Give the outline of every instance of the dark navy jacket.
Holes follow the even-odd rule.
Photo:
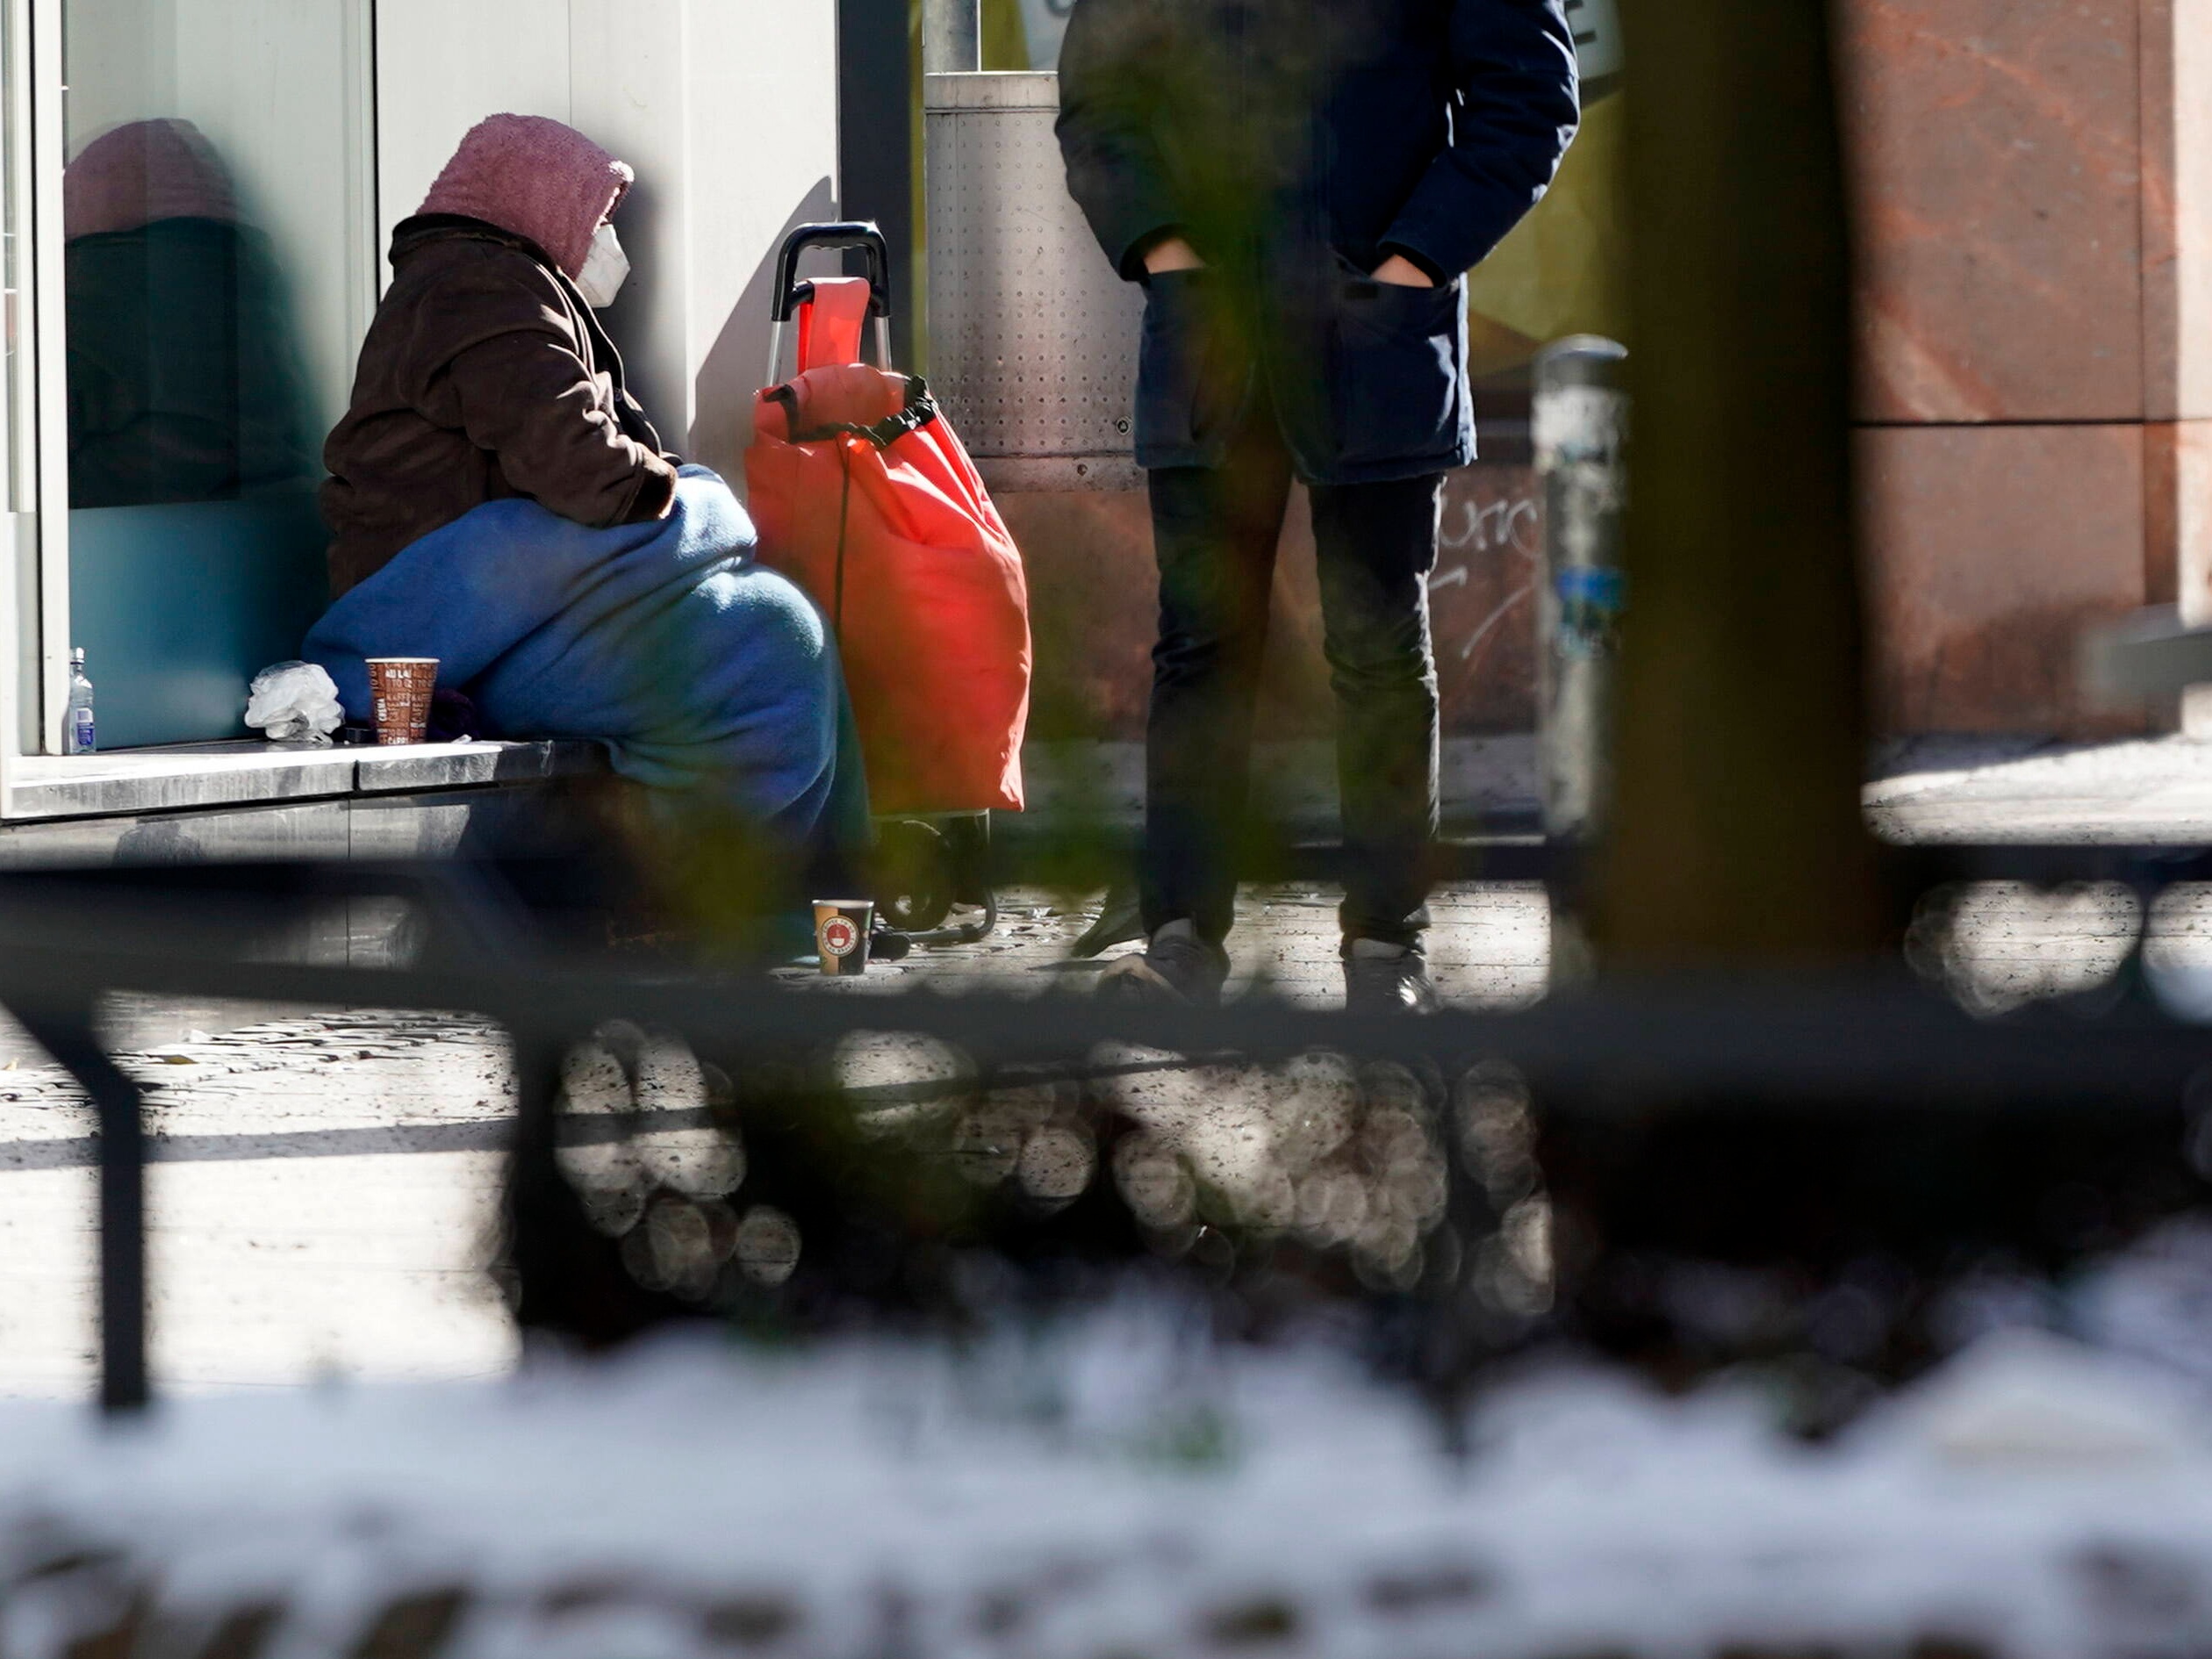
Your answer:
[[[1328,485],[1375,481],[1440,471],[1473,457],[1473,424],[1465,375],[1464,271],[1483,258],[1543,194],[1578,122],[1576,59],[1561,0],[1077,0],[1062,49],[1059,136],[1070,189],[1116,268],[1148,286],[1137,410],[1138,462],[1148,467],[1218,463],[1229,433],[1257,397],[1268,397],[1303,477]],[[1169,234],[1185,235],[1208,262],[1205,271],[1144,277],[1144,253]],[[1434,291],[1377,284],[1365,275],[1396,251],[1441,280]]]

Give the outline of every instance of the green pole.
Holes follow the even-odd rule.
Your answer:
[[[1616,685],[1617,768],[1611,833],[1597,868],[1592,938],[1603,966],[1819,964],[1865,956],[1883,941],[1885,910],[1859,800],[1865,746],[1860,605],[1849,444],[1849,255],[1827,6],[1819,0],[1621,0],[1627,71],[1627,176],[1632,273],[1627,384],[1634,421],[1625,560],[1628,607]]]

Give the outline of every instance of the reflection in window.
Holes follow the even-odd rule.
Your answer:
[[[986,68],[1012,68],[1023,67],[1043,70],[1057,68],[1060,42],[1075,0],[988,0],[984,12]],[[1007,56],[1002,47],[995,53],[992,48],[999,45],[1001,32],[992,26],[998,22],[997,11],[1013,14],[1009,18],[1021,37],[1026,64],[998,61]]]
[[[71,506],[90,507],[228,499],[298,485],[312,472],[312,442],[295,344],[266,235],[241,222],[235,190],[221,157],[191,121],[169,118],[127,122],[91,140],[66,168],[64,186]]]
[[[248,682],[261,667],[292,657],[327,597],[326,533],[313,501],[323,434],[343,406],[362,327],[375,294],[370,0],[62,0],[65,104],[63,212],[70,507],[68,521],[69,643],[86,649],[104,748],[241,737]]]

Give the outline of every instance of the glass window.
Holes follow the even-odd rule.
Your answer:
[[[1052,69],[1057,67],[1059,45],[1075,0],[1016,0],[1009,6],[1007,0],[991,0],[992,4],[1018,11],[1019,26],[1023,36],[1028,67],[1034,69]],[[1012,63],[989,62],[985,67],[994,68],[1009,68],[1021,67]],[[990,18],[987,11],[987,33]]]
[[[71,628],[97,686],[103,748],[240,736],[247,681],[258,667],[292,656],[325,598],[324,535],[314,504],[322,435],[343,408],[370,284],[366,39],[361,0],[65,0],[65,226]]]

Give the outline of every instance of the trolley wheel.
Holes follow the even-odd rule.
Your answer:
[[[892,928],[905,933],[925,932],[939,927],[952,906],[954,880],[951,852],[938,830],[925,822],[909,819],[887,819],[878,823],[875,859],[878,911]]]

